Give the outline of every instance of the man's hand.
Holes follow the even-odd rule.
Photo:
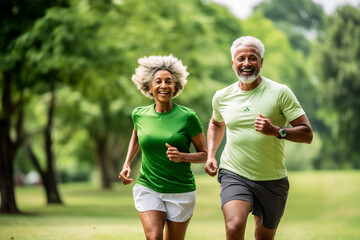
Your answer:
[[[177,148],[170,145],[166,143],[166,146],[168,149],[166,153],[168,158],[169,158],[170,161],[177,162],[183,162],[185,159],[185,157],[183,153],[179,152]]]
[[[206,163],[204,169],[207,174],[213,177],[214,176],[217,174],[217,170],[218,170],[217,166],[217,162],[215,158],[209,158]]]
[[[119,177],[119,178],[123,183],[125,185],[130,184],[133,180],[134,179],[130,178],[131,171],[130,167],[126,167],[120,172]]]
[[[270,119],[264,116],[260,113],[259,112],[259,116],[256,118],[255,123],[255,130],[265,135],[276,136],[278,136],[279,127],[273,125]]]

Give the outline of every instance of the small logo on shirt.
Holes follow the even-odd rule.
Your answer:
[[[246,108],[244,108],[243,112],[250,112],[250,110],[247,106]]]

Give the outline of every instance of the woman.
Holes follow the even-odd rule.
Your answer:
[[[194,177],[191,171],[190,163],[204,163],[207,158],[207,147],[204,133],[200,121],[193,110],[183,106],[175,104],[172,99],[181,93],[187,81],[186,79],[189,74],[180,60],[171,56],[155,56],[145,57],[138,60],[139,66],[132,78],[138,89],[146,96],[154,99],[156,103],[149,106],[139,107],[133,111],[132,116],[134,127],[127,154],[122,170],[119,175],[119,179],[126,185],[134,180],[130,178],[131,170],[130,166],[132,160],[141,147],[142,153],[142,164],[137,183],[134,187],[133,191],[135,206],[138,211],[145,233],[146,239],[161,239],[176,240],[183,240],[195,206],[196,190]],[[192,142],[197,153],[190,153],[189,149]]]

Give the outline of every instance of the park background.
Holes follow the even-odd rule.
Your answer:
[[[355,4],[338,4],[332,12],[325,12],[323,6],[309,0],[279,0],[257,1],[248,16],[240,18],[235,11],[215,2],[203,0],[164,1],[156,0],[27,0],[23,1],[1,1],[0,6],[0,68],[1,72],[0,141],[0,188],[1,192],[0,239],[144,239],[142,227],[133,205],[131,192],[132,186],[122,186],[117,178],[122,166],[132,130],[131,112],[135,107],[153,103],[138,91],[131,79],[139,57],[153,55],[175,55],[187,65],[190,76],[183,92],[174,102],[193,108],[196,111],[206,131],[211,114],[211,100],[214,92],[236,81],[231,65],[230,47],[233,40],[243,35],[251,35],[261,39],[266,48],[262,75],[289,86],[298,98],[313,127],[314,139],[311,145],[286,142],[286,161],[291,187],[287,208],[278,232],[278,239],[360,239],[360,150],[358,141],[360,133],[360,6]],[[196,209],[188,231],[187,239],[225,239],[225,234],[222,214],[219,205],[219,187],[216,179],[205,176],[202,164],[192,166],[198,184]],[[252,220],[250,216],[245,239],[252,239]],[[135,179],[140,160],[140,153],[133,162],[133,175]],[[237,1],[239,5],[248,3]]]

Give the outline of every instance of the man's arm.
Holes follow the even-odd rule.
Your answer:
[[[309,121],[305,113],[303,115],[294,120],[290,122],[291,128],[285,128],[287,134],[284,139],[294,142],[302,143],[306,143],[311,144],[313,137],[312,129]],[[280,127],[273,124],[270,119],[266,117],[261,114],[260,113],[258,117],[255,121],[255,130],[263,134],[278,137],[279,133]]]
[[[208,148],[208,159],[206,163],[204,168],[205,172],[211,176],[215,176],[217,172],[217,162],[215,158],[216,152],[223,139],[225,130],[225,122],[218,122],[214,120],[213,115],[210,121],[207,134]]]

